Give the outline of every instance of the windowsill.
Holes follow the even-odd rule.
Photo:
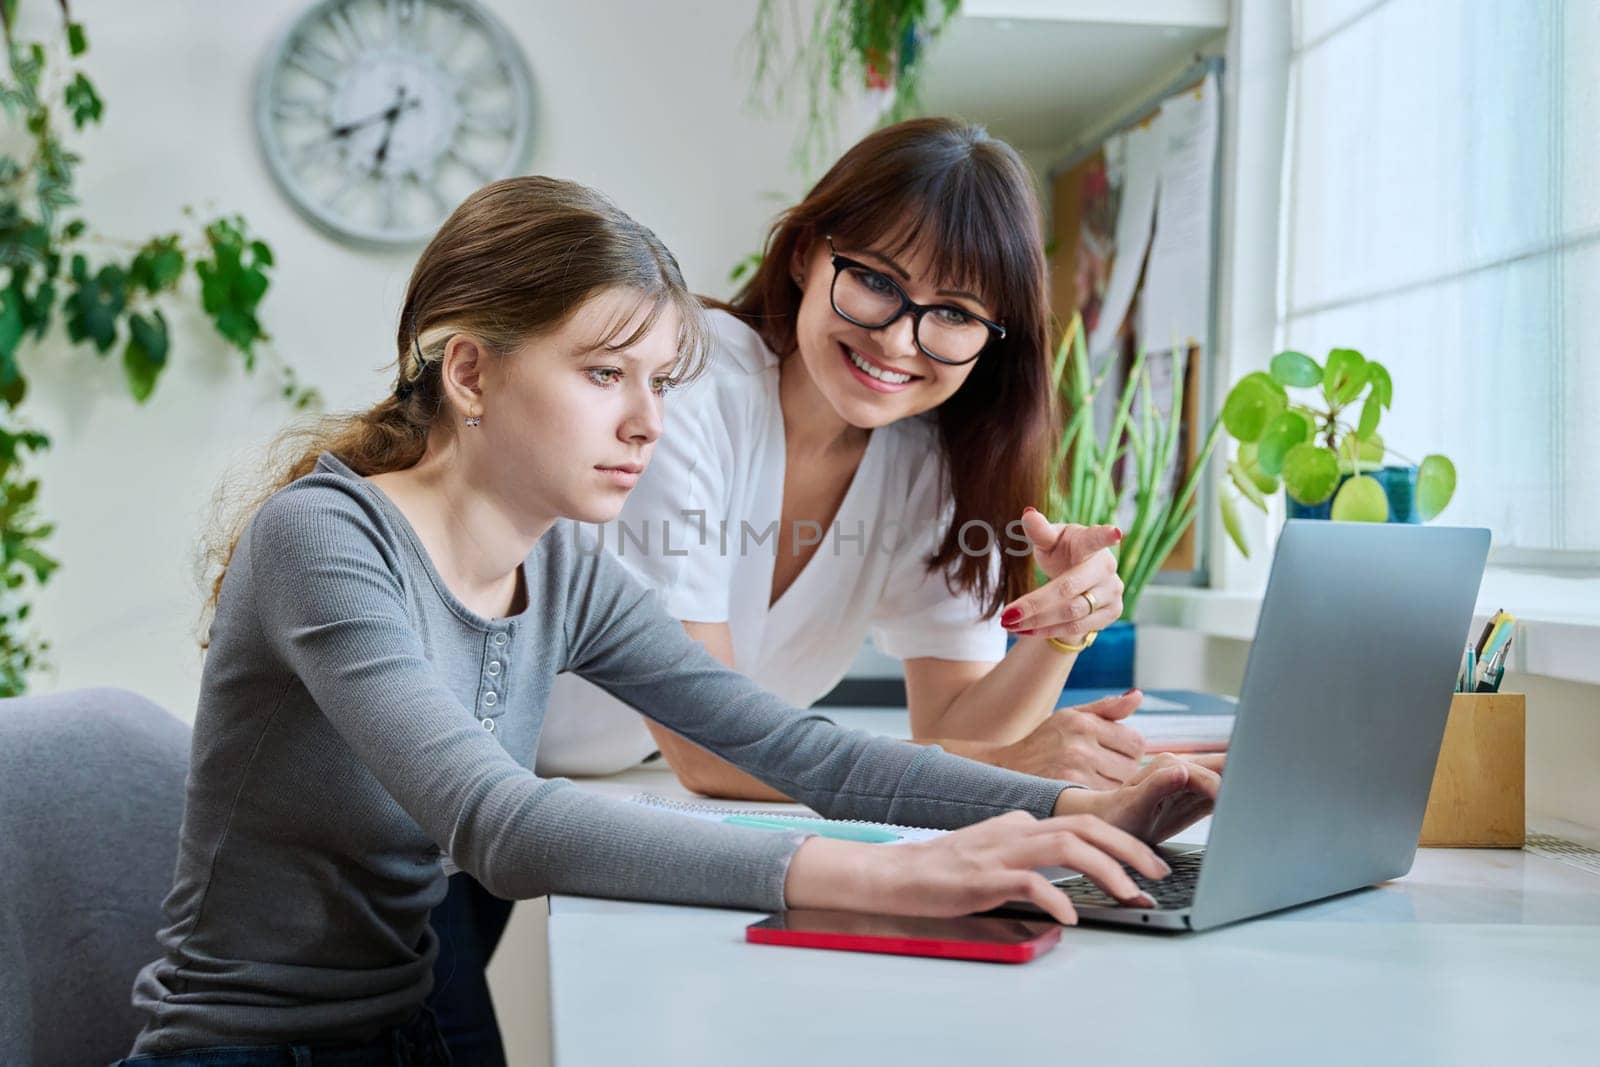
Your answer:
[[[1506,668],[1511,671],[1600,686],[1600,615],[1593,610],[1600,602],[1600,578],[1579,578],[1544,575],[1492,567],[1485,573],[1473,622],[1474,633],[1500,607],[1519,618]],[[1188,630],[1210,636],[1252,641],[1260,609],[1261,594],[1221,590],[1152,586],[1143,593],[1137,616],[1139,622]]]

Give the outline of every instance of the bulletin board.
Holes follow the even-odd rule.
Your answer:
[[[1067,154],[1048,174],[1047,200],[1052,311],[1063,327],[1081,314],[1089,340],[1091,365],[1098,371],[1110,360],[1113,366],[1097,405],[1097,423],[1104,434],[1117,396],[1141,344],[1147,348],[1153,398],[1163,416],[1169,411],[1174,357],[1186,360],[1178,453],[1167,475],[1168,493],[1181,486],[1199,446],[1205,422],[1209,356],[1214,347],[1221,130],[1220,57],[1201,59],[1162,91]],[[1201,584],[1206,580],[1200,520],[1176,543],[1157,580],[1169,584]]]

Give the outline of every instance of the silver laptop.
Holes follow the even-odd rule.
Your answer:
[[[1123,907],[1079,875],[1059,879],[1082,919],[1151,928],[1202,930],[1339,894],[1406,874],[1412,865],[1452,695],[1491,538],[1485,529],[1290,520],[1280,537],[1245,674],[1220,792],[1205,848],[1162,848],[1174,874],[1162,882],[1132,876],[1159,904],[1153,909]]]

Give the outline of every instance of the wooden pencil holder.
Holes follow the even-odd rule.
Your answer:
[[[1454,695],[1418,844],[1424,847],[1522,848],[1525,836],[1525,694],[1497,693]]]

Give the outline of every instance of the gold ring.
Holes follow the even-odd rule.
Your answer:
[[[1087,614],[1092,615],[1098,608],[1098,604],[1091,592],[1086,590],[1078,594],[1085,600],[1088,605],[1089,610]]]

